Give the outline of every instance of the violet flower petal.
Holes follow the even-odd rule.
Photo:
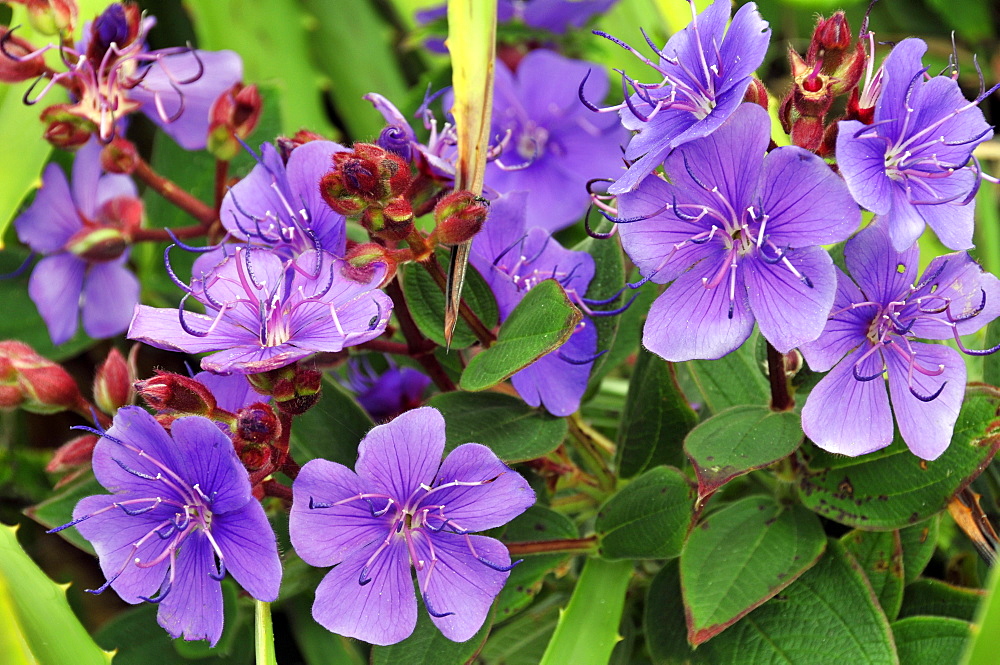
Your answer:
[[[304,464],[293,486],[293,503],[290,515],[289,530],[292,544],[297,554],[309,565],[321,567],[339,564],[351,553],[374,542],[384,540],[389,534],[390,514],[381,519],[373,517],[372,512],[382,510],[387,503],[385,499],[373,498],[371,504],[362,499],[348,500],[359,495],[372,492],[372,488],[351,470],[339,464],[321,459],[314,459]],[[320,508],[309,505],[331,506]],[[343,505],[330,505],[343,501]]]
[[[210,419],[197,417],[181,417],[171,424],[172,444],[176,451],[176,460],[168,466],[189,485],[211,488],[211,506],[213,513],[225,513],[241,509],[254,499],[248,477],[236,453],[231,440]]]
[[[29,280],[28,293],[46,324],[53,344],[58,345],[68,341],[77,331],[79,315],[79,305],[87,263],[76,256],[68,253],[60,253],[45,257],[38,262]]]
[[[940,456],[949,445],[965,392],[966,376],[965,363],[957,351],[941,345],[910,342],[910,346],[920,366],[933,370],[943,367],[943,372],[938,376],[928,376],[914,370],[911,383],[907,381],[908,363],[890,346],[883,351],[888,368],[889,386],[893,410],[900,433],[910,450],[919,457],[926,460],[933,460]],[[943,384],[943,388],[935,399],[928,401],[920,400],[911,392],[910,387],[919,394],[926,397],[936,394]]]
[[[410,570],[409,558],[405,538],[391,536],[388,546],[376,555],[381,543],[376,542],[354,552],[326,575],[317,587],[312,613],[315,620],[330,631],[344,636],[356,638],[375,645],[389,645],[403,640],[413,632],[417,619],[417,606]],[[368,584],[362,585],[358,582],[367,563]],[[374,554],[374,560],[368,564]]]
[[[271,602],[277,599],[282,575],[282,569],[275,536],[262,506],[256,499],[251,498],[243,507],[233,511],[213,514],[212,534],[223,554],[226,569],[251,596],[262,601]]]
[[[852,238],[845,247],[845,261],[851,275],[868,300],[883,304],[898,298],[908,291],[916,276],[920,250],[914,245],[903,251],[897,251],[889,239],[888,224],[877,219]]]
[[[577,411],[586,390],[593,363],[576,364],[565,361],[559,356],[564,355],[574,361],[593,357],[597,350],[597,331],[592,321],[585,318],[564,344],[554,351],[543,356],[511,377],[511,382],[520,397],[531,406],[542,406],[551,414],[562,417],[568,416]]]
[[[215,572],[214,556],[212,546],[202,531],[196,530],[187,537],[176,555],[175,576],[172,585],[159,605],[157,616],[158,622],[173,638],[182,637],[186,640],[207,640],[213,648],[221,636],[223,625],[223,602],[220,582],[209,577]]]
[[[402,414],[389,423],[374,427],[360,443],[356,471],[362,479],[373,483],[405,505],[422,485],[430,485],[434,479],[440,463],[445,443],[445,424],[440,412],[430,407],[422,407]]]
[[[717,359],[738,348],[751,335],[755,316],[750,311],[742,268],[736,270],[735,297],[730,301],[728,284],[706,289],[702,278],[711,280],[729,258],[727,254],[718,251],[714,257],[707,258],[679,277],[653,303],[643,330],[643,345],[669,362],[677,362],[695,359]],[[733,317],[728,317],[731,302]]]
[[[89,336],[96,338],[107,338],[123,332],[127,330],[140,295],[140,285],[138,279],[126,266],[127,253],[115,261],[93,264],[88,269],[84,279],[82,316],[83,328]]]
[[[485,483],[477,485],[458,485],[433,490],[422,498],[417,509],[440,505],[446,506],[445,516],[448,521],[460,526],[462,531],[480,531],[497,527],[507,523],[522,513],[535,503],[535,494],[525,479],[502,462],[490,448],[477,443],[465,443],[455,448],[442,463],[433,484],[434,489],[457,481],[464,483]],[[447,533],[452,530],[431,510],[426,520],[433,530],[444,529],[439,533]],[[432,535],[436,547],[438,533]]]
[[[818,447],[833,453],[856,456],[875,451],[889,445],[893,437],[893,424],[884,379],[860,381],[854,377],[855,366],[871,345],[865,345],[846,357],[818,383],[809,395],[802,411],[802,426],[805,433]],[[859,363],[857,371],[861,377],[873,375],[884,367],[881,353],[876,351]]]
[[[885,164],[886,143],[882,138],[867,135],[868,126],[858,121],[841,121],[838,125],[836,153],[838,163],[845,181],[856,201],[865,208],[877,214],[887,214],[892,207],[891,197],[895,186],[886,173]],[[858,133],[863,131],[867,133],[856,139]]]
[[[97,479],[103,487],[114,492],[135,492],[145,496],[150,496],[151,486],[160,488],[166,497],[183,499],[169,484],[149,479],[165,471],[152,460],[157,460],[171,470],[177,470],[183,465],[182,458],[173,440],[148,412],[136,406],[129,406],[119,409],[111,426],[107,431],[108,436],[99,440],[95,447],[92,458],[92,466]],[[135,451],[143,451],[142,455]]]
[[[873,318],[877,313],[880,306],[873,304],[847,310],[852,304],[865,302],[865,297],[851,279],[836,267],[837,287],[831,314],[821,335],[814,341],[802,344],[799,348],[812,371],[827,372],[847,353],[859,345],[865,338]]]
[[[36,252],[45,254],[56,252],[62,249],[71,236],[82,228],[82,222],[73,200],[65,174],[58,165],[51,163],[46,166],[42,176],[42,186],[38,191],[32,204],[19,215],[14,223],[18,238]]]
[[[832,259],[822,247],[811,246],[787,252],[786,259],[798,273],[809,280],[809,285],[794,274],[783,261],[772,264],[762,259],[759,252],[750,261],[744,256],[745,277],[750,305],[763,336],[782,354],[802,344],[816,339],[823,331],[833,304],[836,287],[836,280]]]
[[[418,570],[417,579],[422,593],[433,611],[431,618],[434,623],[448,639],[459,642],[468,640],[482,627],[493,601],[510,575],[509,571],[499,571],[483,563],[471,554],[468,539],[478,555],[500,568],[509,566],[510,558],[506,547],[495,539],[483,536],[463,536],[442,532],[431,535],[434,548],[429,547],[427,538],[414,538],[414,546],[424,564],[423,572]]]
[[[913,336],[925,339],[953,339],[953,328],[947,322],[947,315],[940,317],[919,316],[924,312],[942,307],[947,297],[947,310],[953,319],[959,321],[955,325],[960,335],[967,335],[976,332],[1000,315],[1000,279],[985,271],[964,251],[935,257],[926,268],[917,289],[908,299],[909,306],[900,314],[906,321],[915,316],[911,330]]]

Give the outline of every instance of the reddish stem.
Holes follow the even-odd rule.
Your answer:
[[[262,485],[263,491],[265,496],[271,496],[276,497],[288,502],[292,502],[293,496],[291,488],[274,480],[267,480]]]
[[[588,553],[594,551],[597,543],[597,535],[584,538],[554,540],[515,542],[506,544],[511,556],[516,556],[534,554],[559,553]]]
[[[186,212],[201,223],[204,231],[218,218],[213,209],[181,188],[172,181],[155,172],[149,163],[139,157],[133,174],[168,201]]]
[[[466,322],[474,334],[484,347],[489,348],[496,340],[496,336],[485,325],[471,309],[463,298],[459,306],[459,314]],[[441,289],[443,293],[447,293],[447,277],[438,262],[436,257],[432,255],[429,259],[420,263],[428,272]]]

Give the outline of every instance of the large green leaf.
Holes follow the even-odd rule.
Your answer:
[[[961,661],[965,646],[972,633],[972,627],[970,623],[953,618],[918,616],[897,621],[891,624],[901,665],[958,665]]]
[[[113,655],[100,649],[74,614],[66,600],[65,591],[68,586],[60,586],[51,581],[28,556],[17,541],[16,528],[0,524],[0,621],[0,644],[6,647],[1,658],[12,665],[42,663],[46,665],[108,665]]]
[[[622,289],[625,281],[625,273],[623,253],[616,237],[604,240],[591,237],[587,237],[572,248],[575,251],[585,251],[594,258],[595,272],[585,295],[590,300],[604,300],[613,296]],[[597,380],[619,363],[609,364],[611,352],[614,346],[622,315],[598,316],[589,318],[598,332],[597,349],[610,351],[594,362],[591,372],[591,381]],[[595,307],[595,311],[617,309],[629,294],[625,293],[612,303]],[[614,227],[610,221],[604,220],[597,227],[598,232],[608,232]]]
[[[646,593],[643,623],[647,646],[653,661],[657,665],[693,665],[705,662],[698,657],[705,652],[700,649],[694,652],[685,638],[686,632],[685,612],[683,604],[679,570],[679,560],[674,559],[666,562],[653,579]]]
[[[682,445],[684,436],[697,422],[697,418],[677,384],[675,377],[675,367],[642,348],[639,353],[630,384],[618,434],[617,463],[621,477],[630,477],[659,464],[682,465],[684,460]]]
[[[774,412],[764,405],[742,405],[728,408],[697,425],[685,438],[684,448],[694,467],[699,483],[699,495],[705,498],[730,480],[783,459],[795,451],[803,440],[799,414],[792,412]]]
[[[396,644],[388,646],[373,646],[371,653],[371,665],[461,665],[471,659],[481,648],[491,628],[492,618],[488,616],[482,628],[466,642],[454,642],[445,637],[432,622],[429,614],[421,602],[418,611],[418,618],[415,630],[408,638]]]
[[[476,662],[482,665],[537,665],[557,624],[560,606],[564,599],[561,595],[551,595],[534,604],[519,616],[512,619],[493,631]]]
[[[69,523],[72,519],[73,510],[80,499],[89,496],[108,493],[107,489],[100,485],[92,473],[88,472],[80,478],[63,488],[57,493],[39,504],[24,510],[27,515],[49,529]],[[94,550],[90,543],[81,536],[75,527],[61,530],[58,534],[78,547],[91,554],[95,554]]]
[[[352,468],[356,462],[358,445],[374,424],[370,417],[352,397],[328,375],[323,380],[322,396],[315,406],[293,421],[290,448],[295,460],[301,464],[317,457],[336,462]]]
[[[919,577],[930,561],[936,548],[941,518],[939,514],[919,524],[899,530],[903,554],[904,574],[904,584],[909,584]]]
[[[857,561],[865,573],[886,615],[890,620],[894,620],[899,612],[903,597],[904,574],[902,545],[898,531],[886,531],[880,532],[853,530],[841,538],[840,542]]]
[[[681,554],[680,568],[688,625],[688,641],[697,646],[713,638],[792,583],[819,559],[827,545],[820,521],[807,510],[796,504],[785,508],[768,496],[751,496],[729,505],[705,518],[691,533]]]
[[[802,449],[808,451],[807,467],[799,478],[803,504],[821,515],[850,526],[866,529],[892,529],[913,525],[943,510],[952,496],[972,481],[990,461],[1000,445],[1000,436],[986,434],[996,415],[997,401],[982,394],[969,393],[961,409],[950,446],[936,461],[924,461],[912,454],[898,438],[887,448],[874,454],[853,458],[832,455],[808,445]]]
[[[594,529],[599,538],[599,555],[607,559],[673,558],[679,555],[692,518],[694,491],[686,476],[676,468],[662,466],[651,469],[630,483],[606,502],[599,510]]]
[[[929,578],[916,580],[905,587],[902,606],[898,617],[928,615],[957,618],[967,622],[973,621],[980,604],[987,596],[986,592],[981,590],[955,586],[939,580]]]
[[[695,360],[684,363],[683,367],[689,373],[700,395],[690,395],[691,401],[701,401],[710,412],[715,413],[732,406],[744,404],[768,404],[770,399],[770,390],[768,382],[756,361],[753,350],[756,345],[752,337],[739,348],[718,360]]]
[[[527,555],[512,571],[495,604],[496,617],[499,622],[528,605],[540,589],[542,580],[550,571],[563,563],[571,555],[564,553]],[[579,537],[579,531],[569,518],[546,507],[536,504],[508,524],[503,531],[503,541],[509,543],[575,539]]]
[[[837,541],[830,541],[820,561],[775,598],[766,603],[721,635],[700,647],[697,653],[714,665],[761,665],[777,663],[791,665],[898,665],[888,621],[875,600],[873,593],[858,565]]]
[[[556,449],[566,435],[567,425],[565,419],[555,417],[540,409],[532,408],[516,397],[494,393],[468,393],[457,391],[435,395],[427,404],[440,410],[446,421],[446,452],[464,443],[474,442],[489,446],[503,461],[511,463],[534,459],[545,455]]]
[[[421,265],[409,264],[403,268],[402,284],[406,302],[415,322],[422,333],[440,346],[447,346],[443,331],[444,325],[445,295],[430,275]],[[498,308],[491,290],[476,269],[470,266],[466,273],[463,299],[488,329],[494,328],[498,320]],[[450,347],[459,350],[477,343],[477,338],[466,322],[460,318],[455,328]],[[439,252],[437,256],[442,266],[447,266],[447,253]]]
[[[621,621],[626,592],[633,573],[633,565],[631,561],[611,562],[596,558],[588,558],[584,566],[567,607],[561,614],[555,631],[546,649],[540,665],[606,665],[612,650],[619,639],[618,628]]]
[[[563,344],[573,332],[582,317],[581,313],[570,301],[562,287],[556,280],[546,279],[530,290],[502,324],[496,343],[473,358],[463,372],[460,385],[464,390],[479,391],[492,387]]]

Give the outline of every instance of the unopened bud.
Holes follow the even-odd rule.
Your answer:
[[[237,434],[240,440],[255,444],[262,444],[269,443],[278,439],[281,433],[281,425],[279,420],[271,407],[265,403],[259,402],[240,410],[237,414]]]
[[[242,150],[240,140],[248,137],[257,126],[262,111],[262,101],[258,88],[254,85],[246,86],[242,83],[238,83],[218,97],[210,110],[210,122],[207,146],[208,151],[219,160],[228,161],[236,157]]]
[[[119,408],[129,404],[133,396],[129,369],[124,358],[117,349],[112,349],[104,362],[98,369],[95,376],[93,391],[95,404],[106,414],[113,415]]]
[[[141,9],[133,3],[115,3],[111,4],[98,16],[90,23],[90,39],[88,43],[87,56],[92,62],[100,62],[112,45],[119,50],[131,44],[139,34],[142,18]]]
[[[345,258],[345,263],[341,271],[344,277],[362,283],[370,282],[373,277],[376,266],[383,265],[387,268],[383,283],[388,282],[395,273],[397,263],[390,252],[383,246],[376,243],[364,243],[355,245],[347,250]]]
[[[463,190],[452,192],[444,197],[439,201],[434,210],[434,216],[436,225],[432,235],[438,244],[455,245],[470,241],[480,230],[486,220],[489,210],[489,201],[468,191]]]
[[[275,408],[289,415],[302,415],[319,400],[323,372],[302,367],[297,362],[293,364],[271,371],[247,375],[248,380],[256,391],[265,395],[272,395]]]
[[[100,154],[101,166],[103,170],[109,173],[131,175],[134,171],[139,161],[138,151],[133,143],[125,138],[116,136],[111,142],[104,146]]]
[[[769,98],[767,90],[765,86],[761,80],[755,77],[751,77],[750,82],[744,97],[744,102],[754,103],[767,110],[769,106]]]
[[[10,4],[20,4],[25,5],[28,11],[29,21],[34,29],[41,34],[52,35],[72,33],[75,27],[78,14],[78,8],[75,0],[6,0]]]
[[[411,138],[406,129],[394,125],[390,125],[383,129],[376,141],[377,145],[407,161],[411,160],[412,150],[412,145]]]
[[[96,124],[89,120],[69,111],[71,105],[65,104],[58,104],[46,108],[40,115],[42,122],[46,124],[46,129],[43,135],[46,140],[55,147],[68,150],[73,150],[84,145],[97,130]]]
[[[80,407],[84,402],[76,383],[62,366],[38,354],[28,345],[18,341],[9,340],[0,343],[0,371],[3,389],[0,393],[0,408],[21,408],[32,413],[49,414]]]
[[[138,381],[133,384],[135,390],[151,408],[163,412],[211,416],[217,407],[216,399],[209,389],[203,384],[195,379],[178,374],[158,370],[155,376],[149,379]]]
[[[119,258],[128,247],[127,241],[119,230],[105,227],[93,228],[84,227],[70,238],[66,246],[66,250],[89,262],[105,262]]]
[[[845,58],[851,50],[853,38],[845,13],[841,11],[837,11],[828,19],[819,16],[807,53],[806,59],[810,64],[822,61],[824,73],[832,74],[838,69]]]
[[[45,468],[48,473],[60,473],[89,463],[95,446],[100,438],[92,434],[86,434],[70,440],[58,448]]]
[[[37,50],[30,43],[16,36],[6,27],[0,26],[0,78],[0,82],[7,83],[19,83],[40,76],[47,68],[41,54],[28,58],[23,57]]]
[[[332,158],[333,170],[324,176],[320,183],[321,194],[332,209],[341,214],[355,215],[370,207],[385,208],[405,192],[411,181],[411,175],[408,164],[399,156],[377,145],[359,143],[354,145],[354,151],[335,153]],[[398,210],[392,214],[394,218],[401,214]]]

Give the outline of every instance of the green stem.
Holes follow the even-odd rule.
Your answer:
[[[274,647],[273,630],[270,607],[270,603],[255,600],[255,643],[256,665],[277,665],[276,656]]]

